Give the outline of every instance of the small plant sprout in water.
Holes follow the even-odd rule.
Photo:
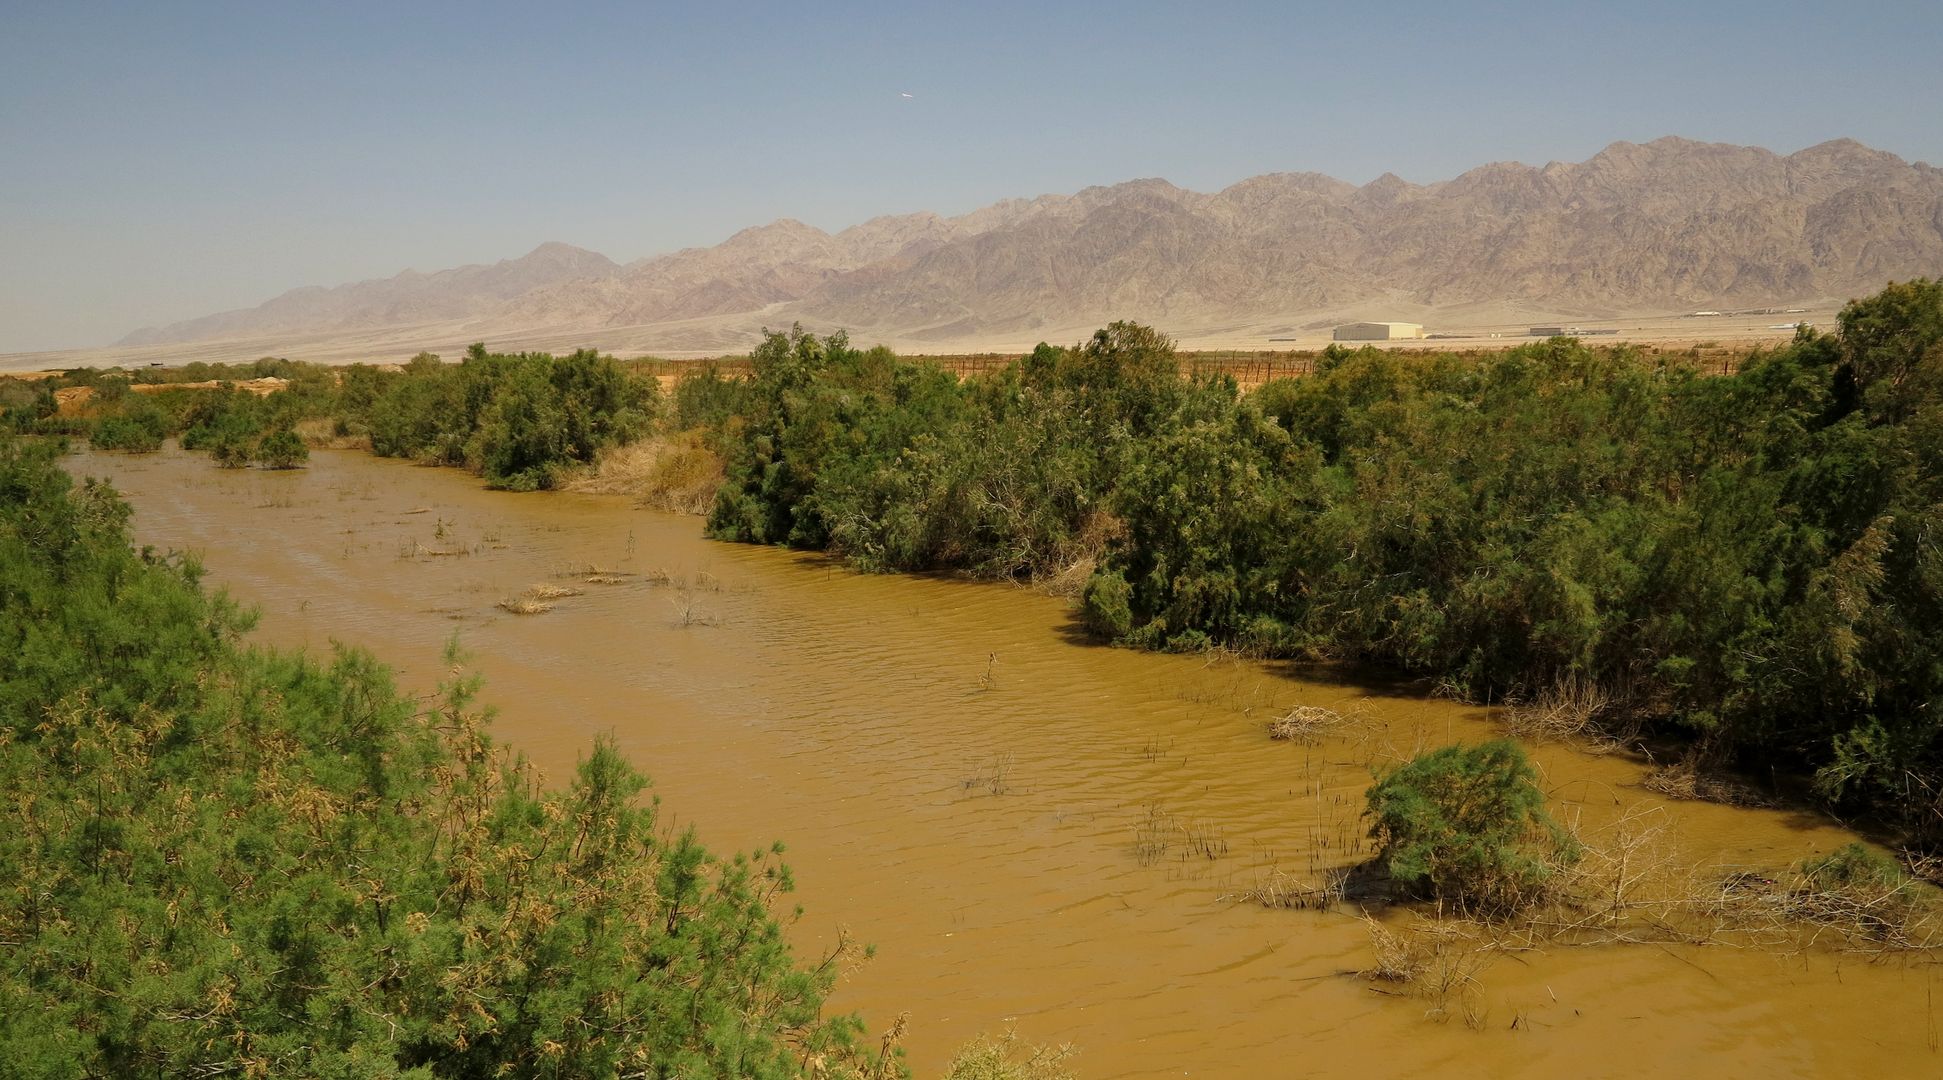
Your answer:
[[[719,617],[701,606],[692,588],[684,586],[670,600],[676,614],[676,625],[683,628],[697,626],[715,627],[721,624]]]
[[[1184,819],[1166,811],[1157,804],[1148,806],[1146,818],[1135,827],[1135,856],[1141,866],[1151,865],[1169,856],[1183,862],[1194,860],[1215,861],[1227,855],[1230,846],[1215,823],[1202,820]]]
[[[961,780],[963,791],[994,796],[1004,795],[1010,791],[1009,776],[1012,765],[1012,755],[1008,752],[995,756],[980,768]]]
[[[1171,754],[1176,741],[1171,737],[1164,740],[1157,734],[1149,737],[1143,745],[1141,751],[1141,757],[1150,764],[1155,764],[1164,756]]]

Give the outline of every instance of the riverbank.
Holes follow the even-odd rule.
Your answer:
[[[1284,666],[1105,649],[1087,641],[1064,603],[1023,589],[929,577],[852,574],[820,556],[703,541],[696,519],[636,510],[622,497],[494,494],[465,474],[326,450],[296,473],[218,471],[197,455],[77,456],[72,471],[111,477],[133,502],[139,542],[203,551],[214,581],[264,609],[260,634],[277,644],[323,649],[333,637],[364,644],[400,668],[403,685],[423,691],[444,673],[439,651],[455,628],[486,680],[500,735],[558,779],[595,734],[606,730],[711,847],[726,852],[786,840],[808,916],[793,932],[805,952],[834,940],[841,923],[879,951],[832,999],[880,1024],[910,1008],[912,1062],[924,1076],[970,1035],[1014,1024],[1029,1040],[1079,1043],[1084,1076],[1277,1075],[1291,1066],[1379,1075],[1599,1075],[1707,1071],[1789,1076],[1919,1073],[1933,1067],[1927,966],[1711,947],[1565,949],[1502,955],[1481,973],[1484,1030],[1425,1021],[1423,1001],[1377,994],[1350,972],[1372,964],[1369,932],[1350,915],[1267,910],[1218,900],[1270,874],[1349,864],[1368,763],[1498,730],[1482,710],[1426,697],[1410,687],[1301,682]],[[1685,859],[1717,867],[1780,867],[1848,842],[1844,831],[1794,813],[1664,801],[1643,789],[1644,763],[1549,745],[1536,750],[1554,806],[1594,824],[1628,812],[1662,814]],[[1268,742],[1266,716],[1298,703],[1358,711],[1356,728],[1311,747]],[[1156,810],[1225,843],[1220,856],[1139,858],[1139,831]],[[581,589],[542,615],[514,616],[495,605],[540,581]]]

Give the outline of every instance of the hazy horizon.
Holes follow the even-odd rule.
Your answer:
[[[601,4],[558,17],[515,7],[345,5],[318,12],[269,12],[245,5],[21,11],[0,51],[0,138],[10,165],[0,175],[0,353],[104,345],[137,328],[257,304],[287,290],[514,258],[549,240],[595,250],[619,262],[719,242],[740,229],[789,216],[832,232],[879,215],[928,210],[952,216],[998,201],[1155,176],[1204,192],[1265,172],[1317,171],[1360,185],[1387,171],[1417,183],[1446,179],[1489,161],[1582,161],[1613,141],[1671,136],[1761,146],[1783,154],[1843,136],[1913,161],[1943,161],[1943,126],[1934,121],[1943,10],[1909,3],[1830,13],[1807,5],[1635,5],[1562,17],[1530,3],[1474,14],[1435,9],[1304,13],[1258,4],[1204,9],[1006,6],[948,14],[869,4],[836,12],[749,7],[700,13]]]

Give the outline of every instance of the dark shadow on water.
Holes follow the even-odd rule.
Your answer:
[[[1323,688],[1354,691],[1373,697],[1426,701],[1435,697],[1436,681],[1428,676],[1413,675],[1367,663],[1309,661],[1293,659],[1254,659],[1235,654],[1223,654],[1223,659],[1254,666],[1271,677]],[[1881,844],[1894,847],[1894,827],[1880,822],[1846,820],[1819,807],[1811,786],[1812,777],[1784,773],[1770,768],[1767,775],[1716,767],[1709,774],[1733,782],[1759,795],[1755,808],[1776,813],[1785,826],[1801,833],[1834,826],[1853,830]],[[1606,745],[1595,752],[1615,755],[1649,770],[1656,765],[1678,760],[1684,745],[1676,732],[1660,731],[1633,735],[1616,746]],[[1069,603],[1053,630],[1063,643],[1086,648],[1119,648],[1100,637],[1088,625],[1076,603]],[[1349,898],[1373,904],[1393,903],[1398,899],[1379,870],[1369,863],[1351,872]],[[803,567],[829,574],[863,573],[843,558],[820,550],[786,549]],[[970,577],[962,573],[901,571],[897,576],[934,581],[993,586],[1009,583]],[[1500,708],[1493,703],[1471,703],[1465,711],[1466,718],[1493,724],[1500,722]],[[1635,783],[1624,787],[1654,797],[1678,800]]]
[[[1220,653],[1224,658],[1240,664],[1254,665],[1265,674],[1276,678],[1330,688],[1357,690],[1371,696],[1426,699],[1432,696],[1435,684],[1432,678],[1411,675],[1372,664],[1253,658],[1237,653]],[[1094,632],[1087,624],[1077,605],[1072,605],[1055,631],[1066,644],[1092,648],[1132,648],[1111,644]],[[1157,652],[1153,655],[1185,655]]]

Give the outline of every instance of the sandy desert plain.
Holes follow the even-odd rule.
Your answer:
[[[222,341],[0,354],[0,372],[23,373],[85,367],[175,366],[197,361],[239,363],[267,356],[332,364],[403,362],[422,350],[455,359],[470,343],[483,340],[495,350],[564,352],[590,346],[625,359],[647,356],[681,360],[744,355],[758,340],[765,319],[758,313],[628,327],[544,327],[520,330],[466,321],[349,332],[232,339]],[[1561,325],[1599,332],[1592,340],[1600,343],[1630,342],[1668,351],[1715,345],[1739,347],[1787,342],[1797,321],[1832,329],[1839,301],[1825,300],[1794,305],[1802,310],[1788,314],[1695,316],[1678,312],[1577,318],[1526,310],[1516,305],[1467,306],[1443,316],[1358,309],[1353,320],[1419,321],[1432,338],[1366,343],[1386,348],[1456,350],[1509,348],[1532,340],[1532,326]],[[1280,352],[1321,350],[1331,342],[1331,327],[1352,317],[1311,318],[1159,328],[1173,336],[1184,351]],[[1042,341],[1063,345],[1084,339],[1107,320],[1037,330],[1031,334],[933,340],[916,331],[899,335],[853,334],[858,343],[884,344],[905,355],[1025,353]],[[824,334],[843,327],[805,324]]]

